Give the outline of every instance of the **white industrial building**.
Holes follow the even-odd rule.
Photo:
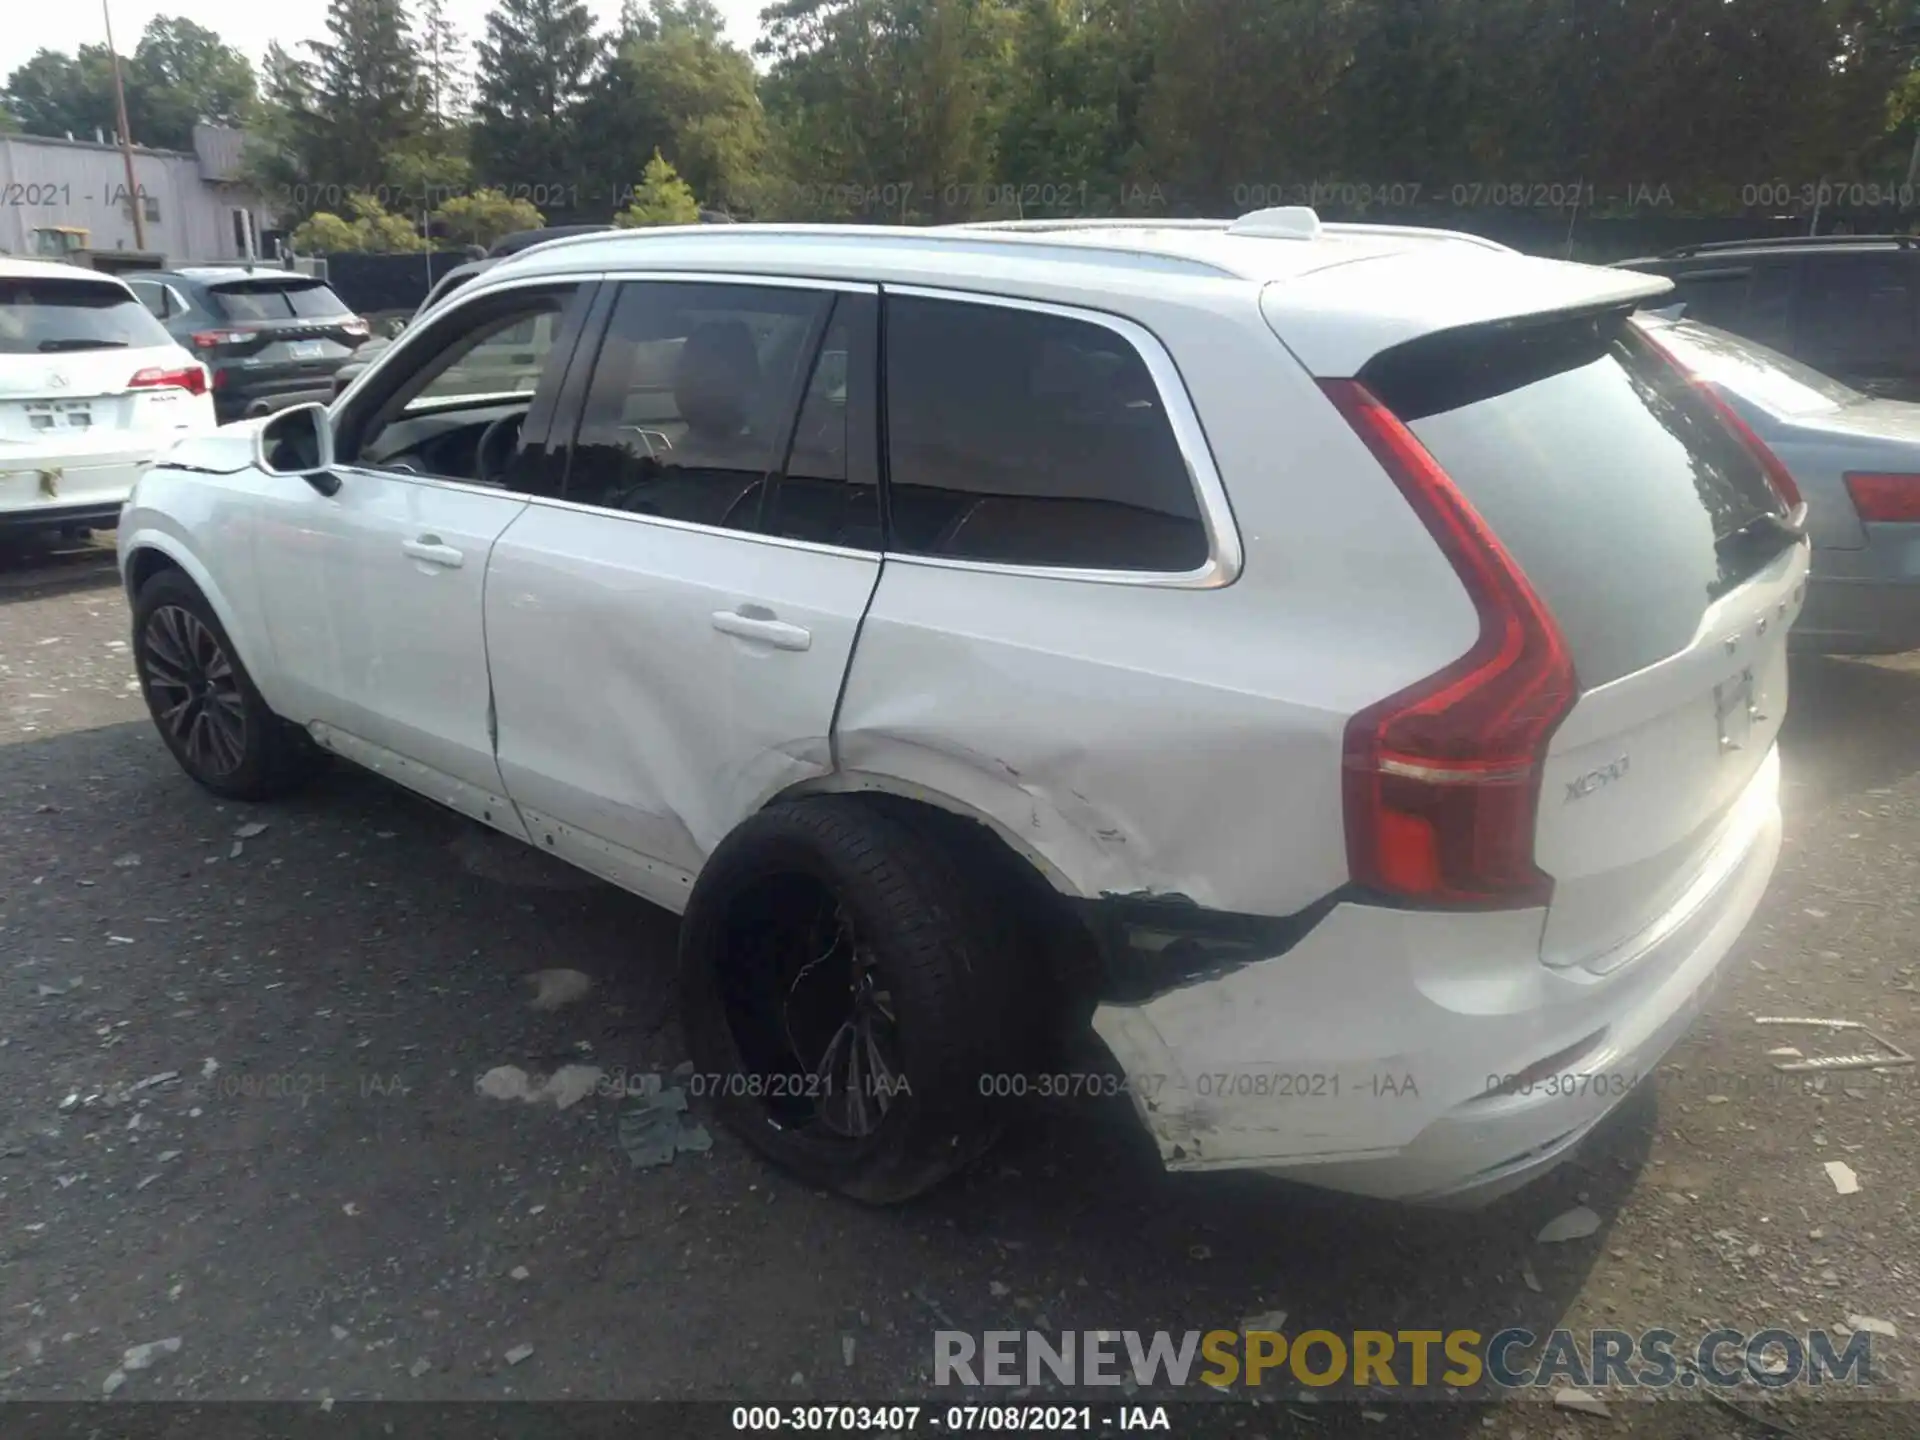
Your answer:
[[[78,250],[138,250],[123,156],[109,137],[74,139],[0,133],[0,253],[51,258]],[[240,178],[245,132],[206,124],[195,128],[193,153],[134,147],[134,175],[145,228],[145,251],[162,254],[167,265],[266,257],[263,234],[273,223],[269,205]]]

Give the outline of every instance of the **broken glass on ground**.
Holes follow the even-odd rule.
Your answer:
[[[706,1153],[713,1143],[709,1132],[688,1114],[686,1094],[681,1086],[664,1084],[656,1074],[629,1090],[631,1102],[618,1114],[617,1139],[635,1169],[652,1168],[671,1163],[678,1153]]]

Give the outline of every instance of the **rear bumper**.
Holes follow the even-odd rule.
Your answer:
[[[151,455],[51,459],[37,465],[9,462],[11,467],[0,471],[0,525],[11,528],[75,524],[115,525],[124,501],[141,474],[151,463]]]
[[[1794,649],[1827,653],[1892,654],[1920,648],[1920,524],[1868,525],[1868,543],[1860,549],[1816,551],[1804,609],[1790,637]]]
[[[1129,1077],[1135,1104],[1170,1170],[1254,1168],[1341,1191],[1407,1200],[1484,1204],[1554,1166],[1653,1069],[1695,1018],[1723,959],[1752,916],[1774,868],[1781,842],[1778,751],[1774,751],[1742,795],[1708,864],[1716,882],[1694,888],[1649,930],[1659,941],[1605,976],[1576,967],[1554,970],[1540,962],[1541,911],[1454,915],[1343,903],[1287,953],[1134,1005],[1102,1004],[1093,1024]],[[1501,1088],[1508,1076],[1533,1078]]]

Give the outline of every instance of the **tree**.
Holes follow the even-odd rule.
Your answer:
[[[295,228],[290,238],[296,250],[306,253],[334,253],[344,251],[380,253],[405,253],[428,249],[430,243],[421,236],[407,217],[389,212],[376,195],[355,190],[346,197],[347,218],[329,211],[316,212]]]
[[[755,51],[773,61],[762,90],[788,184],[787,203],[823,217],[838,214],[890,219],[948,218],[963,212],[991,171],[1000,79],[1012,62],[1012,13],[1002,0],[781,0],[762,13],[766,29]]]
[[[503,236],[517,232],[542,228],[545,224],[544,215],[528,200],[509,197],[496,189],[482,189],[472,193],[454,197],[443,204],[434,214],[435,225],[447,238],[487,247]]]
[[[89,139],[117,133],[117,117],[112,87],[111,61],[104,46],[85,45],[74,56],[43,48],[10,74],[4,96],[4,104],[28,134]]]
[[[141,143],[180,150],[192,149],[194,125],[201,122],[244,127],[256,102],[255,70],[243,53],[221,42],[217,34],[187,19],[158,16],[147,25],[124,72],[130,127]]]
[[[421,0],[418,27],[421,74],[425,90],[423,102],[430,124],[443,127],[462,124],[467,120],[473,100],[466,67],[467,42],[446,14],[445,0]]]
[[[309,42],[312,114],[301,135],[302,155],[314,179],[375,194],[396,189],[397,158],[417,146],[425,129],[419,55],[402,0],[330,0],[327,21],[328,40]]]
[[[122,67],[131,136],[136,144],[179,150],[191,149],[195,123],[245,124],[255,99],[255,75],[245,55],[222,43],[215,33],[186,19],[157,15],[144,29],[132,57],[123,57]],[[4,102],[28,133],[90,139],[119,133],[110,56],[104,45],[84,45],[73,56],[42,49],[9,77]]]
[[[657,150],[645,167],[641,184],[634,191],[631,203],[615,216],[615,224],[625,227],[698,223],[699,206],[693,191]]]
[[[592,183],[582,156],[599,148],[579,126],[580,109],[605,46],[594,32],[592,16],[581,0],[501,0],[487,18],[485,34],[476,47],[479,59],[472,153],[476,176],[482,183],[540,196]]]
[[[296,56],[273,44],[268,50],[249,166],[254,179],[281,210],[283,221],[297,221],[324,209],[337,213],[349,194],[359,191],[382,205],[420,213],[431,204],[428,183],[453,184],[464,180],[457,133],[450,138],[427,125],[419,58],[402,0],[330,0],[326,40],[304,42],[305,55]]]
[[[738,208],[751,204],[767,148],[767,129],[750,56],[724,40],[718,12],[705,0],[654,0],[644,9],[629,1],[617,47],[581,110],[580,126],[615,174],[631,174],[656,152],[663,153],[709,203]]]

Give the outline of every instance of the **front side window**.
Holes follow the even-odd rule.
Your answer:
[[[1018,565],[1182,574],[1205,564],[1210,546],[1188,467],[1147,364],[1126,338],[1100,323],[1003,305],[894,296],[886,309],[886,424],[892,548],[903,553]]]
[[[780,462],[788,442],[803,379],[833,297],[826,292],[742,285],[635,281],[622,286],[600,347],[567,471],[565,499],[625,512],[737,529],[757,528],[768,479]]]
[[[541,478],[525,471],[541,463],[539,453],[522,445],[522,432],[536,403],[550,407],[563,371],[581,295],[577,284],[515,288],[484,297],[423,323],[408,339],[405,362],[389,367],[378,390],[357,396],[336,431],[342,462],[405,473],[520,489],[537,489]]]

